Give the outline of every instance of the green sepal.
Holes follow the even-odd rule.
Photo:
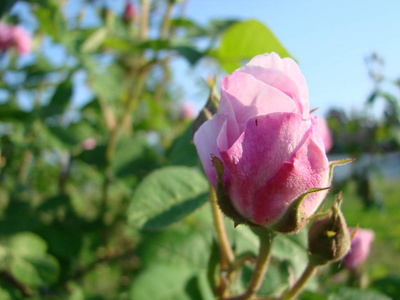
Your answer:
[[[308,216],[302,211],[301,206],[302,202],[303,202],[307,195],[326,190],[331,188],[329,186],[324,188],[313,188],[309,190],[300,196],[292,202],[284,214],[277,223],[273,224],[270,228],[275,231],[283,233],[291,234],[297,232],[303,228],[307,224],[309,220]]]
[[[329,181],[331,184],[333,177],[333,170],[335,166],[344,165],[352,162],[356,159],[354,158],[347,158],[349,159],[345,159],[333,161],[329,162]]]
[[[202,124],[208,120],[212,119],[213,115],[217,113],[219,109],[219,106],[220,96],[216,88],[216,78],[212,79],[213,78],[208,78],[208,83],[210,90],[209,98],[197,117],[193,122],[192,127],[192,136],[193,138],[194,134]]]
[[[229,198],[226,194],[224,188],[223,179],[222,179],[224,172],[224,168],[222,163],[220,159],[215,156],[211,154],[212,162],[216,172],[217,178],[216,188],[217,202],[221,210],[227,217],[231,218],[234,222],[235,227],[241,224],[249,224],[248,220],[239,214],[233,206]]]
[[[344,217],[340,209],[342,198],[341,193],[337,197],[335,202],[332,206],[330,216],[317,220],[310,226],[308,238],[308,246],[309,258],[312,263],[316,265],[322,265],[342,259],[348,252],[350,248],[351,240],[350,234]]]

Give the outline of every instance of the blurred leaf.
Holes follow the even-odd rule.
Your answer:
[[[49,126],[48,129],[53,135],[57,139],[65,146],[75,146],[83,142],[85,139],[93,137],[96,133],[92,125],[82,119],[80,122],[71,124],[67,127],[55,126]]]
[[[2,4],[0,6],[0,18],[9,11],[16,2],[18,0],[2,0]]]
[[[51,36],[55,42],[60,42],[66,35],[66,24],[60,9],[58,1],[54,0],[45,0],[43,1],[38,1],[38,5],[39,4],[34,12],[36,16],[39,21],[39,28],[44,32]]]
[[[98,145],[93,149],[80,152],[82,153],[76,158],[80,159],[86,163],[90,165],[92,165],[96,166],[100,169],[104,169],[106,160],[105,161],[106,147],[105,145]]]
[[[10,270],[13,276],[19,281],[31,287],[35,287],[53,282],[57,278],[59,270],[59,265],[55,258],[46,253],[47,249],[46,242],[41,238],[35,234],[30,232],[24,232],[15,235],[8,239],[6,243],[8,249],[12,255],[12,258],[10,264]]]
[[[156,299],[159,300],[192,300],[192,297],[185,291],[187,283],[191,279],[193,272],[191,268],[179,265],[172,267],[169,265],[157,264],[159,265],[153,265],[139,274],[131,286],[129,299],[134,300],[138,299],[143,300],[152,300]]]
[[[47,250],[47,246],[45,241],[37,235],[33,233],[29,232],[22,232],[24,233],[19,233],[11,237],[7,242],[7,247],[12,253],[16,255],[25,257],[30,256],[35,256],[44,254]]]
[[[98,49],[103,42],[106,38],[107,34],[107,28],[103,27],[101,27],[92,33],[85,41],[81,46],[81,48],[80,48],[82,52],[92,52]]]
[[[194,48],[189,46],[178,46],[171,48],[176,51],[186,59],[192,66],[196,64],[196,63],[205,55]]]
[[[169,160],[169,164],[174,165],[178,165],[193,166],[198,164],[199,160],[196,149],[192,141],[192,134],[191,132],[192,124],[190,124],[183,133],[183,134],[175,139],[170,147],[167,151],[167,155]]]
[[[375,280],[370,284],[369,288],[376,290],[385,294],[393,298],[394,299],[400,299],[400,274],[393,274],[386,276],[386,277]]]
[[[128,208],[128,220],[131,225],[138,228],[151,229],[158,229],[169,225],[182,219],[202,205],[208,198],[208,185],[207,181],[202,174],[197,171],[184,167],[166,167],[153,172],[144,179],[138,187],[132,199]]]
[[[210,235],[206,234],[199,228],[193,227],[186,224],[178,224],[162,231],[146,232],[144,238],[140,244],[138,245],[137,252],[142,262],[143,266],[148,267],[154,264],[167,263],[173,266],[183,265],[190,268],[196,272],[202,270],[206,270],[211,249],[211,242]]]
[[[359,299],[366,300],[392,300],[391,298],[383,294],[370,290],[361,290],[353,288],[346,287],[342,287],[336,292],[328,297],[328,300],[361,300]]]
[[[147,142],[145,135],[137,134],[129,139],[122,139],[118,145],[116,151],[115,157],[113,161],[113,167],[115,171],[116,175],[121,177],[129,175],[139,175],[143,176],[155,169],[158,165],[157,161],[158,159],[157,154]]]
[[[55,281],[58,275],[59,271],[59,267],[57,262],[55,258],[49,255],[43,255],[38,257],[30,256],[22,258],[20,257],[16,257],[12,260],[11,265],[11,272],[16,279],[26,285],[33,287],[37,287],[41,285],[49,284]]]
[[[54,115],[58,115],[62,114],[69,103],[73,92],[72,88],[71,77],[72,73],[70,73],[64,81],[58,85],[48,105],[44,106],[42,110],[42,117],[48,117]]]
[[[248,60],[256,55],[266,53],[275,52],[283,58],[286,57],[290,57],[290,55],[271,31],[263,24],[255,20],[249,20],[240,23],[236,23],[227,29],[223,35],[221,40],[221,44],[216,54],[217,59],[228,73],[232,72]]]

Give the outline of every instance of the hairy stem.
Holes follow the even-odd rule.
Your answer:
[[[266,272],[268,267],[271,255],[271,247],[274,234],[265,228],[258,228],[256,230],[259,236],[260,240],[259,253],[256,262],[255,268],[249,283],[245,292],[241,295],[227,299],[228,300],[245,300],[252,299],[256,294],[261,286]]]
[[[309,262],[301,277],[298,280],[294,286],[288,290],[282,295],[281,300],[289,300],[293,299],[302,291],[304,287],[312,276],[313,276],[318,266],[310,262]]]

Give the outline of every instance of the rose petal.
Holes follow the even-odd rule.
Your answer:
[[[230,102],[240,133],[244,131],[248,120],[257,116],[278,112],[297,112],[297,106],[294,100],[285,94],[271,86],[268,86],[251,75],[238,72],[235,72],[230,75],[224,76],[221,83],[221,100],[220,107],[221,111],[225,110]]]
[[[297,86],[299,90],[300,99],[299,100],[303,109],[302,111],[303,117],[307,118],[309,110],[308,97],[308,89],[306,81],[297,63],[293,59],[289,58],[285,58],[281,59],[278,54],[273,52],[269,54],[264,54],[258,55],[253,58],[248,62],[246,66],[256,66],[261,67],[267,69],[275,69],[281,71],[291,78]]]
[[[302,145],[288,161],[284,163],[278,173],[265,184],[265,186],[258,190],[254,199],[253,210],[253,217],[255,222],[261,224],[273,223],[276,220],[284,213],[291,202],[307,191],[312,188],[322,188],[327,187],[329,177],[327,171],[329,167],[325,152],[314,134],[316,129],[314,125],[308,132],[306,140]],[[307,195],[301,206],[302,211],[308,216],[311,216],[319,206],[324,198],[327,192],[320,192]]]
[[[247,124],[245,131],[233,146],[227,152],[221,152],[221,155],[231,175],[231,189],[229,193],[234,206],[246,217],[252,217],[252,199],[258,189],[265,185],[268,180],[275,176],[284,163],[288,160],[304,141],[304,137],[311,125],[310,120],[303,120],[301,115],[293,113],[274,113],[251,119]]]
[[[214,115],[213,119],[207,121],[195,132],[193,140],[195,145],[199,156],[203,166],[205,172],[208,178],[215,188],[216,180],[216,175],[211,159],[210,155],[212,154],[221,159],[220,152],[218,146],[222,149],[228,149],[228,141],[226,127],[227,119],[225,115],[219,113]]]

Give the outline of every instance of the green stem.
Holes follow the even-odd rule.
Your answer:
[[[141,3],[141,7],[140,26],[140,39],[141,41],[145,41],[147,39],[148,33],[148,29],[149,19],[148,21],[150,10],[150,0],[142,0]]]
[[[161,27],[160,35],[160,39],[163,40],[167,38],[170,27],[170,22],[172,11],[173,5],[172,1],[168,1],[166,11],[164,15],[163,20]]]
[[[303,289],[309,280],[313,276],[315,272],[318,267],[319,266],[314,264],[310,262],[309,262],[301,277],[300,277],[296,283],[292,288],[288,290],[282,295],[281,300],[290,300],[295,298]]]
[[[242,295],[233,297],[226,300],[246,300],[251,299],[255,296],[259,289],[262,283],[269,264],[270,259],[271,255],[271,247],[274,234],[266,228],[258,228],[254,230],[256,230],[259,236],[260,240],[259,253],[256,261],[256,265],[249,283],[246,290]]]
[[[222,257],[225,259],[228,264],[228,267],[230,267],[234,260],[234,255],[229,242],[226,232],[222,214],[218,206],[215,192],[212,186],[210,188],[210,200],[213,218],[218,240],[221,250]]]

